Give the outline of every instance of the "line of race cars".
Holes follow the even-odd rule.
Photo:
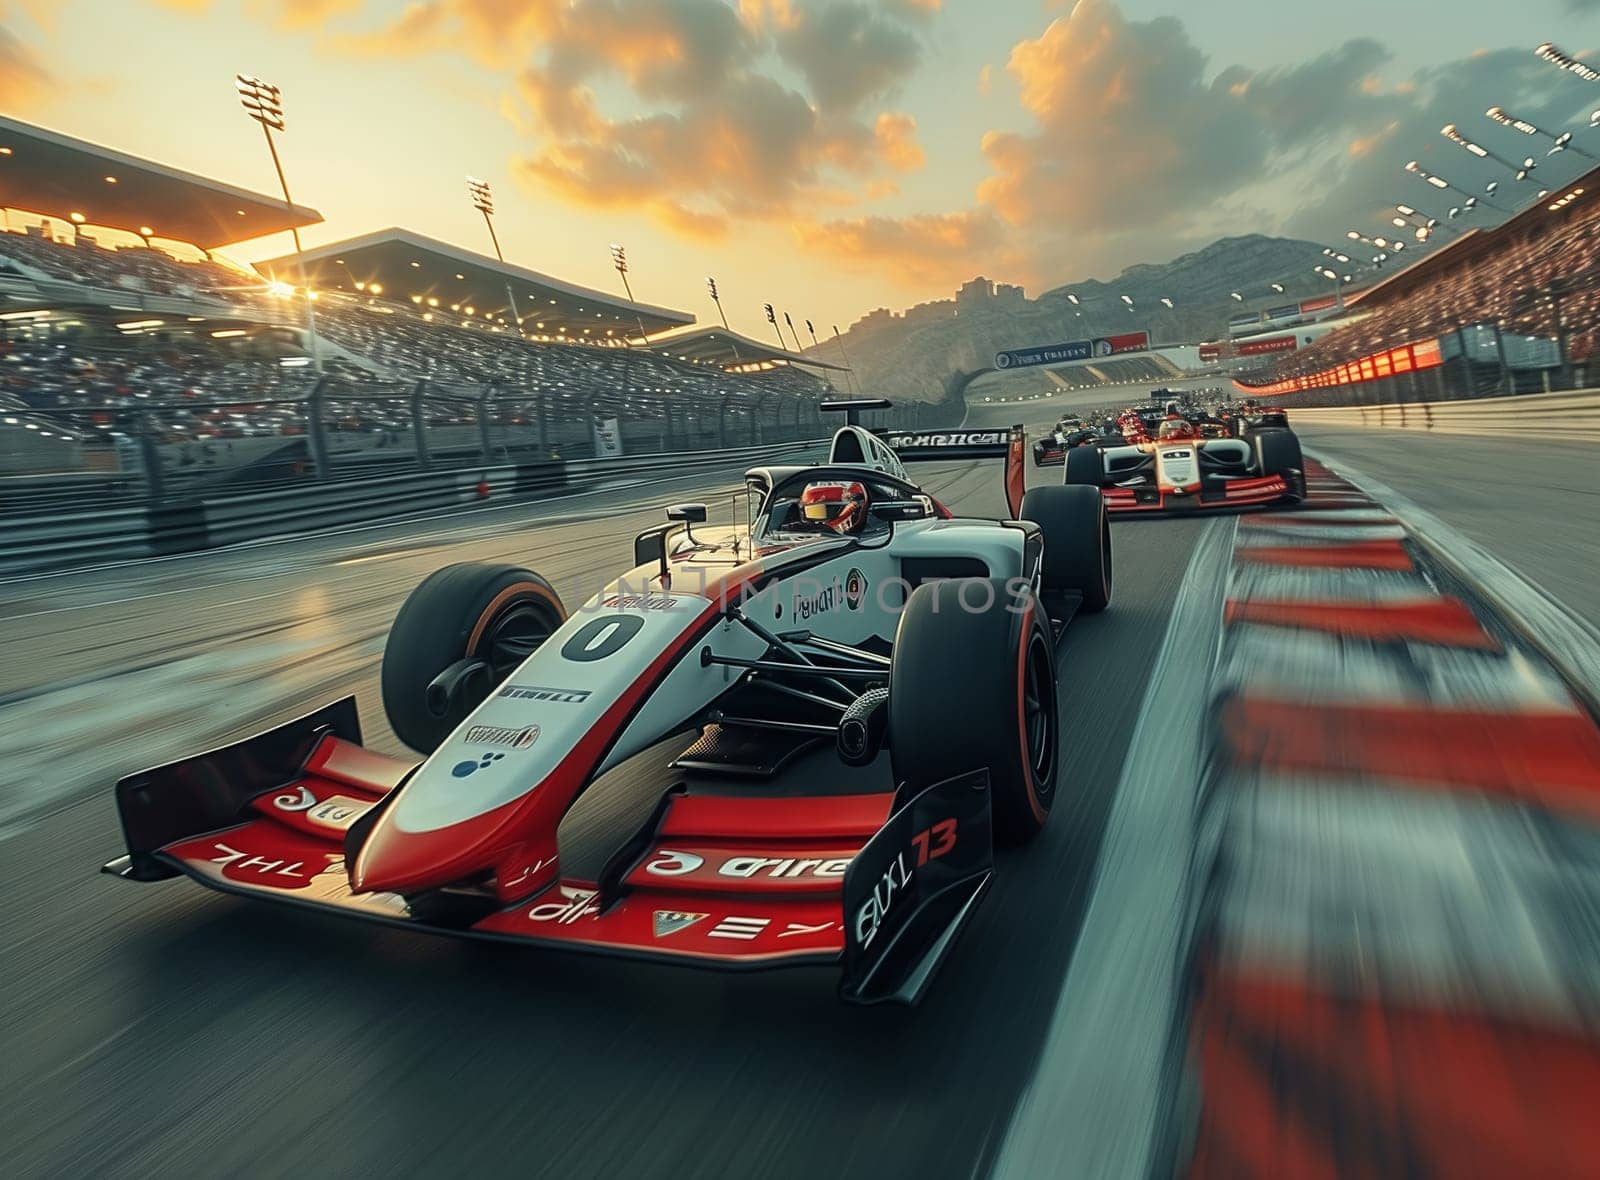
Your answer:
[[[1056,640],[1074,616],[1106,610],[1114,590],[1111,515],[1147,469],[1162,500],[1176,495],[1182,448],[1200,475],[1195,501],[1209,504],[1207,476],[1281,454],[1260,439],[1287,432],[1253,419],[1234,437],[1175,439],[1165,416],[1152,439],[1068,448],[1063,483],[1025,489],[1027,442],[1022,428],[915,433],[866,429],[860,415],[889,403],[862,399],[825,405],[847,415],[821,464],[755,467],[746,473],[743,518],[713,527],[705,504],[678,504],[635,539],[631,569],[571,612],[545,578],[515,565],[461,563],[435,571],[399,609],[382,655],[381,696],[390,729],[421,757],[400,759],[366,748],[353,696],[246,740],[123,778],[114,792],[127,850],[104,871],[143,883],[182,875],[217,890],[434,933],[730,969],[835,963],[846,1001],[915,1003],[988,886],[996,844],[1023,845],[1039,832],[1071,778],[1058,729]],[[620,838],[595,873],[566,869],[557,829],[587,789],[626,765],[659,793],[644,823]],[[907,462],[1003,459],[1006,519],[960,518],[907,475]]]
[[[1064,483],[1099,488],[1113,514],[1186,512],[1296,502],[1305,497],[1304,463],[1300,445],[1283,411],[1251,400],[1209,408],[1185,396],[1157,389],[1149,400],[1104,416],[1096,427],[1079,417],[1066,417],[1032,449],[1037,466],[1064,466]]]

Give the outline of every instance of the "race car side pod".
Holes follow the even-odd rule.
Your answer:
[[[909,789],[902,784],[893,814],[850,863],[842,891],[845,943],[839,995],[852,1004],[917,1003],[989,884],[994,869],[989,774],[985,768],[930,786],[902,802]]]

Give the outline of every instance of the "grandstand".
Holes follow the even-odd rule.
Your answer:
[[[1600,171],[1599,167],[1526,208],[1495,229],[1471,232],[1350,299],[1348,320],[1310,346],[1280,359],[1269,369],[1248,378],[1248,384],[1287,388],[1327,383],[1327,374],[1409,346],[1429,346],[1439,361],[1441,389],[1448,397],[1576,386],[1592,379],[1600,353]]]
[[[408,303],[433,317],[515,328],[512,302],[523,317],[522,329],[532,340],[583,343],[618,342],[694,323],[690,314],[618,298],[395,227],[307,250],[300,259],[293,254],[259,263],[256,268],[270,279],[358,296],[370,293],[396,303]]]
[[[304,254],[309,291],[294,289],[302,267],[292,254],[248,270],[216,252],[231,242],[317,222],[316,212],[12,120],[0,119],[0,176],[8,201],[0,241],[0,472],[103,472],[158,464],[168,472],[228,476],[268,455],[297,470],[307,462],[306,435],[328,432],[339,455],[398,449],[433,456],[586,454],[593,422],[616,417],[626,450],[715,445],[729,433],[751,439],[759,429],[798,432],[830,385],[807,370],[833,368],[723,331],[695,327],[690,314],[611,296],[394,227],[318,248]],[[315,298],[316,340],[307,331],[306,298]]]
[[[291,207],[278,198],[259,194],[0,115],[0,180],[0,193],[29,211],[93,226],[111,227],[148,239],[156,238],[195,245],[204,251],[321,222],[321,214],[304,206]]]

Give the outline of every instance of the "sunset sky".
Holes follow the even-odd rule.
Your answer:
[[[264,192],[275,184],[262,142],[234,100],[233,73],[255,73],[283,87],[290,127],[283,148],[295,196],[327,217],[305,236],[308,246],[395,224],[487,252],[486,233],[464,194],[467,172],[495,185],[501,241],[510,260],[598,288],[616,288],[606,246],[626,243],[637,297],[715,319],[702,276],[716,274],[734,327],[763,336],[762,301],[841,328],[867,310],[944,296],[977,273],[1039,289],[1167,258],[1226,234],[1260,231],[1340,240],[1351,224],[1378,233],[1386,204],[1442,205],[1401,167],[1414,156],[1450,179],[1490,177],[1437,132],[1447,120],[1505,154],[1544,154],[1541,147],[1481,117],[1492,102],[1549,127],[1600,109],[1600,88],[1538,62],[1530,49],[1547,38],[1574,52],[1600,42],[1600,0],[1344,0],[1340,3],[1131,0],[295,0],[0,0],[0,111]],[[1584,162],[1569,156],[1542,165],[1547,184],[1570,178]],[[232,252],[247,260],[285,252],[287,240],[265,239]],[[1583,131],[1578,141],[1600,156],[1600,131]]]

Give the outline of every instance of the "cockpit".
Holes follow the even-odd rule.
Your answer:
[[[863,539],[887,536],[895,521],[921,519],[937,515],[932,500],[912,487],[884,473],[844,466],[826,466],[785,473],[769,489],[762,478],[754,476],[749,480],[752,508],[751,530],[756,543],[792,543],[798,540],[833,537]]]

